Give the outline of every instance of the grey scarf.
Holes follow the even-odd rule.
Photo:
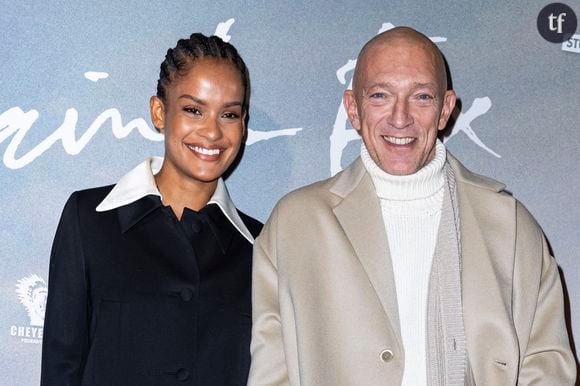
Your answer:
[[[444,167],[445,177],[444,193],[440,223],[430,278],[427,311],[427,378],[429,386],[461,386],[474,384],[467,357],[465,333],[463,322],[461,272],[461,257],[459,215],[454,173],[447,162]]]

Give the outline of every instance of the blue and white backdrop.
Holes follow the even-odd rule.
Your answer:
[[[398,25],[411,25],[432,38],[445,54],[460,102],[454,127],[445,138],[447,147],[472,170],[505,182],[536,216],[549,239],[567,286],[571,330],[580,341],[580,215],[578,195],[580,191],[580,34],[564,44],[548,43],[537,32],[536,19],[546,1],[433,2],[357,1],[332,2],[319,0],[282,2],[159,1],[2,1],[0,12],[0,267],[0,385],[38,385],[43,318],[50,247],[61,210],[71,191],[111,183],[149,155],[162,155],[162,138],[149,123],[148,100],[155,91],[160,63],[167,49],[194,31],[220,35],[238,48],[250,68],[253,86],[249,135],[243,159],[227,183],[238,207],[264,221],[277,200],[290,190],[334,174],[357,156],[360,140],[348,122],[340,100],[343,92],[350,84],[358,50],[372,35]],[[580,2],[568,3],[580,16]]]

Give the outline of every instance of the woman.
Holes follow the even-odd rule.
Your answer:
[[[216,37],[193,34],[168,51],[161,68],[156,95],[149,100],[153,125],[165,135],[165,158],[150,158],[123,177],[116,185],[77,192],[70,197],[64,209],[52,249],[49,278],[49,290],[44,331],[41,385],[166,385],[173,384],[206,385],[245,385],[248,373],[251,325],[250,285],[252,244],[261,227],[260,223],[236,210],[221,178],[238,155],[245,133],[249,102],[249,80],[245,64],[233,46]]]

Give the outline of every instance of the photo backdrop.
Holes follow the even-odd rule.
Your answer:
[[[0,385],[35,385],[39,383],[42,328],[50,248],[62,207],[72,191],[112,183],[148,156],[163,154],[162,136],[155,132],[149,120],[148,99],[155,93],[160,65],[168,48],[194,31],[218,35],[234,44],[247,62],[252,80],[250,131],[242,160],[227,182],[235,202],[244,211],[265,222],[276,201],[288,191],[334,174],[357,157],[361,140],[349,124],[340,99],[350,83],[358,50],[373,35],[398,25],[409,25],[423,32],[439,45],[448,62],[454,87],[460,100],[454,127],[446,133],[445,144],[468,168],[506,183],[510,191],[526,204],[546,232],[567,286],[570,324],[577,341],[580,336],[580,213],[579,206],[580,178],[580,32],[564,44],[549,43],[540,36],[535,23],[545,1],[432,2],[358,1],[227,2],[213,1],[37,1],[3,2],[0,9],[0,204]],[[566,3],[580,15],[579,1]]]

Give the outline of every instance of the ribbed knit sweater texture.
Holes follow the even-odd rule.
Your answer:
[[[386,173],[374,162],[363,143],[361,147],[361,158],[372,179],[381,204],[382,214],[393,266],[401,332],[405,354],[405,367],[402,386],[427,385],[426,350],[426,330],[427,304],[430,274],[440,221],[445,179],[444,174],[444,166],[446,158],[445,146],[437,139],[435,158],[416,173],[404,176],[397,176]]]

